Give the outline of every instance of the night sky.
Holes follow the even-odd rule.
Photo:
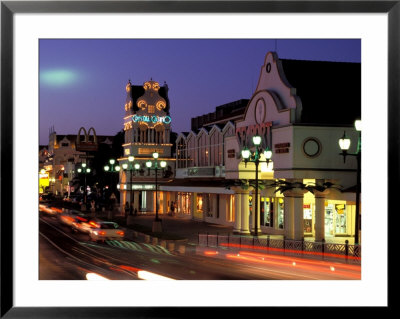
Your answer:
[[[80,127],[95,128],[97,135],[114,135],[123,128],[124,107],[126,95],[125,87],[129,79],[136,85],[141,85],[152,78],[162,86],[165,80],[169,88],[169,93],[172,130],[177,133],[190,130],[190,118],[214,111],[217,106],[240,99],[249,99],[258,81],[260,69],[268,51],[277,51],[279,58],[330,61],[361,62],[361,40],[237,40],[124,40],[63,40],[40,40],[39,47],[40,91],[39,110],[40,122],[39,145],[48,145],[49,128],[53,126],[57,134],[77,134]]]

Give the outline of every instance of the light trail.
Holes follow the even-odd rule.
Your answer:
[[[341,255],[337,254],[317,252],[307,251],[300,251],[296,250],[286,249],[267,247],[261,247],[257,246],[249,245],[226,243],[221,243],[220,246],[227,247],[245,249],[261,250],[266,251],[272,251],[282,253],[286,252],[287,253],[294,253],[298,254],[300,253],[304,255],[309,255],[331,257],[342,259],[362,260],[361,259],[360,257],[350,256]]]
[[[361,272],[356,270],[345,270],[337,269],[341,266],[336,264],[334,268],[331,264],[314,263],[299,261],[294,262],[292,258],[286,257],[270,258],[271,256],[261,258],[258,256],[251,253],[245,252],[241,252],[236,254],[226,254],[226,258],[240,261],[247,262],[255,263],[267,266],[275,266],[302,270],[314,272],[322,274],[336,275],[346,277],[346,278],[358,280],[361,279]]]

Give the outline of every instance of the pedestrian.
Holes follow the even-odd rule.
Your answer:
[[[175,208],[174,203],[175,202],[171,201],[170,209],[172,217],[173,215],[174,217],[174,212]]]

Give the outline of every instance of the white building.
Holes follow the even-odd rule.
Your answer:
[[[154,172],[146,172],[145,162],[151,159],[151,152],[158,151],[160,159],[167,161],[173,176],[161,178],[158,195],[159,214],[172,213],[201,221],[232,226],[237,234],[249,234],[260,228],[263,234],[281,235],[288,239],[300,239],[307,236],[314,237],[318,241],[331,236],[353,236],[355,227],[355,211],[356,159],[349,155],[345,163],[337,142],[344,132],[352,141],[349,153],[356,153],[358,133],[354,128],[354,121],[361,118],[361,65],[357,63],[282,60],[273,52],[268,52],[261,66],[258,84],[251,98],[217,106],[216,111],[192,119],[192,131],[180,133],[177,138],[175,158],[171,158],[170,126],[168,88],[153,81],[146,82],[143,87],[134,86],[129,82],[127,86],[126,114],[124,120],[125,133],[124,156],[118,162],[129,164],[129,156],[133,155],[140,166],[140,171],[128,169],[120,173],[121,203],[133,200],[136,209],[148,212],[155,212]],[[273,154],[271,163],[260,163],[258,173],[259,182],[257,204],[255,200],[255,166],[253,162],[245,164],[241,156],[243,148],[255,149],[251,139],[255,135],[261,136],[263,149],[269,147]],[[259,212],[254,213],[256,205]]]
[[[360,118],[361,102],[361,67],[359,63],[280,60],[275,52],[268,52],[262,65],[256,90],[239,115],[230,109],[230,117],[206,114],[205,118],[192,120],[192,125],[201,122],[191,132],[181,133],[177,140],[175,181],[160,187],[176,200],[178,214],[186,214],[193,219],[234,226],[235,233],[244,234],[254,233],[255,217],[254,192],[255,168],[254,163],[244,163],[241,157],[241,150],[245,147],[252,148],[252,136],[259,135],[263,138],[262,147],[268,147],[273,151],[272,163],[260,163],[259,169],[260,191],[258,195],[258,223],[263,233],[283,235],[288,239],[300,239],[306,236],[313,236],[317,240],[331,236],[353,236],[355,227],[355,193],[347,190],[352,189],[356,183],[356,159],[349,156],[344,163],[338,143],[344,132],[353,141],[349,153],[356,153],[358,133],[354,128],[354,120]],[[287,187],[280,192],[277,187],[267,186],[282,180]]]

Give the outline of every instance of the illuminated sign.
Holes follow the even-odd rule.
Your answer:
[[[169,116],[160,116],[152,115],[154,116],[140,115],[135,115],[133,116],[132,117],[132,121],[135,122],[139,122],[158,123],[163,123],[167,124],[171,123],[171,117]]]
[[[155,189],[155,185],[148,184],[146,185],[142,185],[144,184],[140,185],[137,184],[135,185],[136,184],[132,185],[132,190],[153,190]]]

